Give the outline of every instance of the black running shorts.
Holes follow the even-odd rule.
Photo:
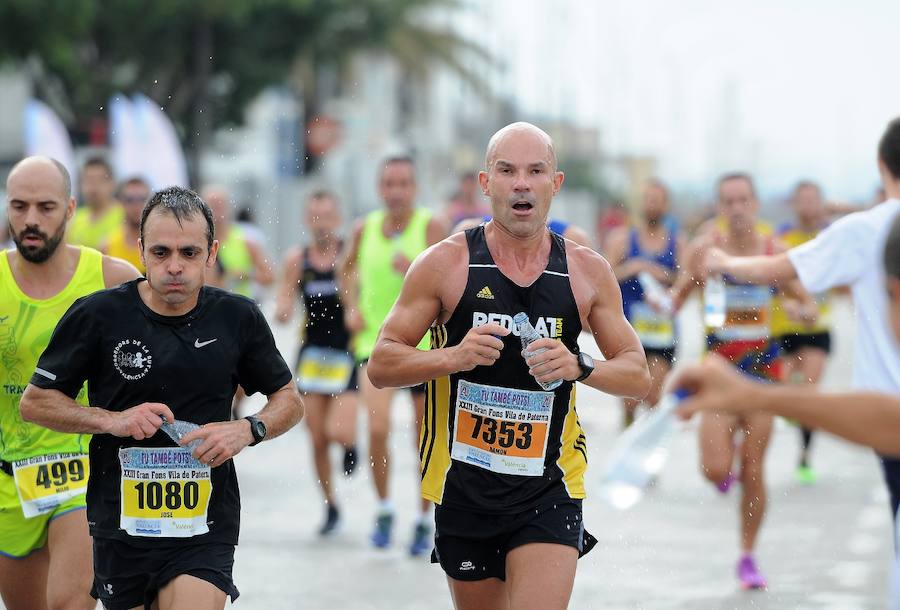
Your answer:
[[[475,581],[490,578],[506,579],[506,556],[512,549],[531,543],[549,543],[570,546],[577,549],[581,557],[591,550],[596,543],[596,539],[583,529],[581,500],[566,500],[515,514],[482,514],[439,506],[435,506],[435,547],[431,559],[432,563],[439,563],[447,575],[454,579],[464,581]]]
[[[138,548],[116,539],[93,538],[94,562],[94,580],[91,595],[102,602],[105,609],[112,610],[126,610],[142,606],[149,610],[160,589],[179,575],[189,575],[211,583],[231,597],[232,602],[240,595],[232,579],[235,546],[216,542],[191,546],[162,546],[158,548]]]

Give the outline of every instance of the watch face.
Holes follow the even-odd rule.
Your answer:
[[[265,437],[267,430],[265,424],[259,420],[254,421],[254,434],[259,440]]]
[[[594,368],[594,362],[593,358],[589,355],[583,352],[581,352],[579,356],[581,365],[584,366]]]

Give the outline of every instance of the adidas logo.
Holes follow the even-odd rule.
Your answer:
[[[493,300],[494,296],[488,286],[484,286],[476,295],[477,299],[478,298]]]

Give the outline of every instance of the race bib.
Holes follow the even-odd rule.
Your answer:
[[[647,348],[658,349],[669,349],[674,347],[675,340],[674,323],[672,319],[656,311],[646,302],[634,302],[631,307],[631,323],[643,346]]]
[[[347,390],[347,385],[352,374],[354,363],[352,358],[346,351],[330,348],[309,346],[303,350],[298,367],[297,381],[298,389],[303,392],[329,395],[342,393]]]
[[[23,513],[26,518],[31,518],[51,511],[70,499],[85,494],[89,472],[88,457],[83,454],[49,454],[20,460],[13,463],[14,479]]]
[[[772,295],[769,286],[726,285],[726,317],[725,324],[714,331],[716,338],[723,341],[748,341],[766,339],[770,336],[770,315]]]
[[[456,460],[498,473],[528,476],[542,476],[554,396],[553,392],[530,391],[482,385],[460,380],[458,386],[451,457]]]
[[[208,532],[207,512],[212,489],[210,467],[202,464],[192,457],[190,449],[182,447],[162,448],[144,448],[133,447],[119,449],[119,458],[121,469],[121,504],[120,527],[132,536],[182,538],[197,536]]]

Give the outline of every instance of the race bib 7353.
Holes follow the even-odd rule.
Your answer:
[[[451,458],[498,473],[528,476],[542,476],[554,397],[554,392],[531,391],[483,385],[460,380],[458,384]]]

